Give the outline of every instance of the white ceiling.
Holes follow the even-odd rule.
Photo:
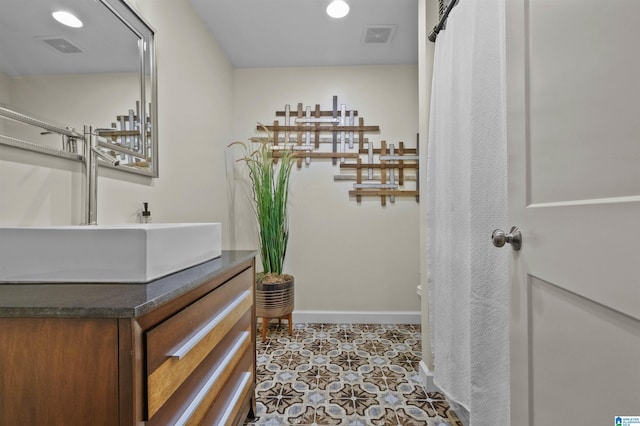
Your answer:
[[[99,2],[86,0],[50,0],[44,1],[0,0],[0,72],[10,75],[48,74],[86,72],[127,72],[139,70],[138,37],[132,32]],[[83,20],[85,25],[78,29],[66,27],[53,20],[51,16],[52,12],[59,9],[71,11]],[[47,45],[43,40],[61,39],[79,48],[81,52],[64,54]]]
[[[417,18],[418,0],[347,0],[351,7],[350,14],[340,20],[327,17],[325,10],[330,0],[191,0],[194,7],[236,68],[263,67],[364,65],[417,63]],[[138,66],[136,38],[97,1],[83,0],[51,0],[31,2],[27,5],[24,0],[0,0],[0,72],[10,75],[86,72],[135,71]],[[367,27],[394,26],[394,32],[388,44],[364,44],[362,38]],[[86,23],[82,29],[67,28],[54,21],[50,13],[59,8],[72,11]],[[74,54],[62,54],[43,42],[47,38],[60,38],[80,48],[83,52]]]
[[[224,50],[236,68],[311,66],[367,65],[418,63],[418,0],[347,0],[351,9],[349,15],[340,19],[334,19],[327,16],[325,10],[330,0],[191,0],[194,7]],[[368,26],[384,26],[395,25],[395,32],[389,44],[363,44],[363,33]]]

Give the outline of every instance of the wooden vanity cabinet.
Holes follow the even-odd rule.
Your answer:
[[[117,319],[37,318],[0,318],[0,425],[14,426],[49,425],[119,425],[118,337]]]
[[[254,295],[255,266],[252,258],[243,262],[140,315],[129,318],[0,317],[0,425],[82,425],[237,425],[255,413],[255,322]]]

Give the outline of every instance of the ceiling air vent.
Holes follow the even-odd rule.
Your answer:
[[[365,27],[363,38],[363,43],[373,45],[383,45],[388,44],[391,42],[396,29],[396,25],[372,25]]]
[[[57,37],[55,38],[41,38],[40,40],[47,45],[52,48],[53,48],[59,52],[64,54],[68,54],[83,53],[83,51],[72,43],[63,38]]]

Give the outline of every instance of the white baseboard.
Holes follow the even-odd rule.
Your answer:
[[[421,315],[420,311],[301,311],[297,310],[293,312],[293,319],[294,323],[319,323],[342,324],[421,324]]]
[[[422,382],[422,383],[425,388],[427,392],[441,392],[440,388],[434,383],[433,378],[433,371],[430,371],[425,363],[421,360],[419,364],[419,372]]]

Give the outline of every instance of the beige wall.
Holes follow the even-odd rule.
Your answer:
[[[9,91],[10,83],[9,78],[6,74],[0,73],[0,103],[7,103],[9,99]]]
[[[414,198],[397,198],[395,203],[382,208],[379,198],[365,199],[359,204],[347,195],[354,182],[334,182],[332,177],[340,172],[329,160],[314,159],[309,167],[294,171],[292,178],[290,240],[285,269],[296,277],[296,311],[416,311],[420,310],[416,287],[419,282],[419,205]],[[346,104],[347,109],[356,109],[368,125],[380,125],[381,133],[366,135],[377,142],[384,140],[395,143],[402,141],[414,148],[418,126],[417,65],[386,66],[262,69],[239,69],[235,74],[234,134],[236,139],[245,140],[252,135],[257,122],[272,123],[276,110],[283,110],[286,103],[295,108],[298,102],[313,106],[318,102],[323,110],[331,110],[333,95],[337,95],[339,104]],[[237,247],[256,247],[253,218],[246,202],[248,195],[242,191],[238,180],[231,212],[236,221],[231,228]]]
[[[233,68],[219,45],[210,35],[188,0],[137,0],[139,10],[157,32],[157,45],[159,80],[160,179],[153,181],[153,195],[149,200],[155,221],[178,222],[216,221],[223,223],[223,248],[230,248],[228,234],[228,211],[225,186],[224,149],[232,134]]]
[[[139,75],[134,73],[115,73],[109,74],[92,73],[88,74],[72,74],[10,77],[10,106],[62,126],[70,126],[81,134],[85,125],[101,128],[110,127],[118,115],[126,115],[129,109],[136,109],[135,99],[139,99]],[[60,135],[40,136],[41,129],[14,122],[7,122],[7,135],[60,149]]]
[[[224,147],[231,136],[231,106],[233,102],[233,69],[226,57],[193,10],[188,0],[139,0],[134,4],[157,32],[159,87],[160,179],[150,179],[108,169],[101,170],[99,182],[98,221],[103,224],[134,222],[140,205],[144,200],[149,202],[155,222],[178,222],[217,221],[223,223],[223,245],[228,249],[227,210],[224,167]],[[78,224],[82,216],[82,165],[0,146],[0,225],[27,225]],[[48,102],[65,104],[65,100],[57,97]],[[66,102],[75,102],[70,97]]]
[[[60,124],[72,126],[81,132],[84,124],[90,124],[96,127],[107,127],[115,120],[116,116],[126,114],[130,108],[135,110],[135,102],[139,97],[139,76],[134,73],[113,73],[109,74],[92,73],[88,74],[71,74],[28,76],[14,77],[10,79],[11,89],[10,93],[11,105]]]
[[[53,158],[3,146],[0,146],[0,225],[39,225],[79,223],[81,219],[82,183],[80,176],[82,164]],[[0,131],[4,134],[29,140],[27,137],[40,134],[38,129],[6,120],[0,120]],[[0,101],[14,107],[15,79],[9,76],[3,75],[0,79]],[[52,141],[53,136],[48,136],[47,140]],[[40,113],[34,113],[39,116],[46,117]],[[24,130],[28,131],[24,134],[18,133]],[[18,108],[27,110],[23,106]]]
[[[0,73],[0,104],[9,104],[10,81],[9,77],[2,73]],[[4,131],[5,120],[0,120],[0,132]]]

